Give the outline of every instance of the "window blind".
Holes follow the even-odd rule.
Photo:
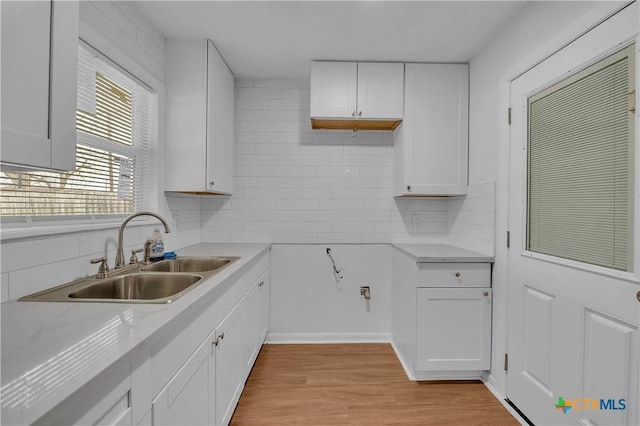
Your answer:
[[[529,98],[528,107],[528,193],[527,248],[531,251],[630,272],[632,265],[634,116],[629,110],[629,97],[634,84],[634,47],[630,46]]]
[[[64,216],[126,214],[145,209],[147,205],[150,148],[156,139],[157,100],[155,95],[145,86],[121,70],[87,46],[80,44],[78,55],[78,89],[76,123],[76,167],[74,171],[60,173],[44,172],[5,172],[0,175],[0,216]]]

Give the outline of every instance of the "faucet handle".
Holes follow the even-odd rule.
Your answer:
[[[131,255],[129,262],[129,264],[135,264],[139,263],[139,261],[137,257],[137,253],[139,253],[143,252],[143,249],[138,249],[136,250],[132,250]]]
[[[93,264],[100,263],[99,269],[96,278],[102,279],[107,277],[109,269],[107,262],[107,257],[100,257],[102,258],[98,258],[90,260],[90,263]]]

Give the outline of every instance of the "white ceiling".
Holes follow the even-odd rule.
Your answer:
[[[168,38],[211,38],[237,78],[309,78],[309,62],[314,59],[367,61],[436,62],[467,62],[523,7],[523,1],[225,1],[135,1],[135,6]]]

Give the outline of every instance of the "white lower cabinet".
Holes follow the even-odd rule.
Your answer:
[[[259,278],[245,295],[243,302],[244,322],[245,330],[243,348],[243,362],[245,366],[245,377],[248,377],[252,367],[256,360],[266,336],[269,322],[269,273],[267,271]]]
[[[491,288],[417,288],[417,347],[416,370],[486,370],[490,369],[491,315]]]
[[[258,284],[258,334],[257,351],[255,355],[257,357],[259,351],[266,338],[269,329],[270,309],[270,276],[268,270],[261,278],[260,282]]]
[[[215,348],[215,425],[225,425],[229,423],[244,386],[244,376],[245,366],[241,359],[244,329],[242,310],[243,299],[225,318],[216,329],[217,344]]]
[[[491,264],[487,262],[460,262],[418,263],[414,259],[394,249],[393,258],[392,326],[392,339],[394,347],[409,377],[414,380],[449,379],[480,379],[484,371],[490,369],[492,308]]]
[[[164,388],[154,399],[152,403],[152,424],[157,426],[186,425],[204,425],[209,423],[209,389],[210,343],[206,340],[201,345]]]

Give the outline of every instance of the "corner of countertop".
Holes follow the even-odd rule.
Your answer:
[[[473,251],[463,248],[445,244],[394,244],[391,245],[401,252],[415,259],[416,263],[492,263],[496,260],[494,256]]]

